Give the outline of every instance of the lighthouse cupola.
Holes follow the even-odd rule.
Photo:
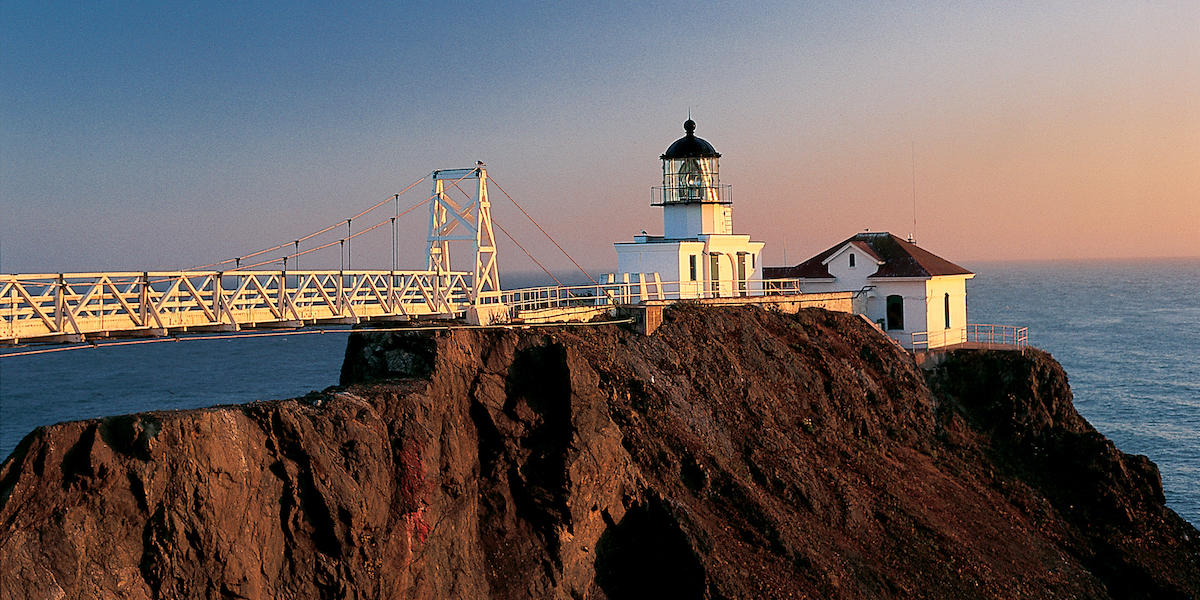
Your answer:
[[[699,235],[728,234],[732,232],[731,206],[731,191],[729,186],[721,186],[719,179],[719,154],[709,142],[695,135],[696,123],[689,118],[684,124],[685,136],[675,141],[661,156],[663,172],[662,186],[655,188],[654,205],[664,208],[664,236],[669,239],[694,238]]]

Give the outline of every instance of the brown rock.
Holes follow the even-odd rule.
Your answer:
[[[609,326],[412,334],[355,334],[348,345],[342,387],[299,399],[193,411],[135,415],[39,428],[0,467],[0,585],[4,598],[87,597],[156,598],[1188,598],[1200,592],[1200,533],[1164,506],[1157,470],[1147,459],[1122,454],[1075,413],[1062,369],[1045,353],[965,353],[951,358],[926,380],[910,359],[858,318],[811,309],[791,317],[750,308],[716,310],[679,304],[652,337]]]

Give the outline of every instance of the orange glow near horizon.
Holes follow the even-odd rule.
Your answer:
[[[689,20],[660,5],[484,9],[430,30],[403,7],[326,13],[312,8],[286,20],[275,14],[213,11],[201,16],[162,6],[146,19],[48,6],[15,7],[0,26],[6,44],[0,132],[0,272],[177,268],[225,259],[296,238],[353,214],[433,169],[470,166],[477,160],[585,265],[600,272],[616,266],[612,242],[662,230],[661,210],[649,206],[649,187],[662,183],[658,155],[678,136],[690,108],[701,135],[721,151],[721,180],[734,189],[734,231],[764,241],[767,264],[801,260],[864,228],[912,234],[914,161],[918,244],[953,261],[1200,257],[1200,3],[1155,3],[957,5],[927,2],[906,5],[832,6],[799,3],[741,8],[686,5]],[[501,198],[493,214],[550,268],[570,272],[570,263]],[[423,262],[425,223],[417,213],[401,224],[401,267]],[[523,254],[501,237],[502,268],[534,270]],[[354,246],[389,263],[387,232]],[[306,261],[312,267],[339,264],[335,254]],[[510,34],[495,39],[477,34],[496,27]]]

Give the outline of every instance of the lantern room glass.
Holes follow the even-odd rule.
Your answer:
[[[721,202],[718,192],[719,184],[718,159],[714,157],[684,157],[686,158],[663,159],[663,203],[678,203]]]

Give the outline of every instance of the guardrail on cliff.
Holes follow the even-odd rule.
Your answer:
[[[665,300],[752,297],[761,297],[765,295],[803,295],[798,279],[753,279],[715,282],[701,281],[662,281],[655,276],[626,281],[611,281],[594,284],[563,286],[545,286],[502,291],[499,300],[514,311],[551,308],[613,305]]]
[[[509,310],[509,317],[525,323],[560,322],[586,320],[621,306],[646,305],[663,305],[678,301],[728,306],[752,304],[767,306],[786,312],[793,312],[801,308],[816,307],[848,313],[865,312],[866,291],[812,292],[801,289],[800,280],[796,278],[728,280],[718,282],[701,280],[661,281],[655,273],[623,274],[622,281],[616,281],[614,275],[608,274],[605,282],[587,285],[537,287],[503,291],[498,298]]]
[[[942,330],[915,332],[911,334],[913,351],[925,351],[935,349],[946,349],[954,347],[965,347],[1024,350],[1028,345],[1028,328],[1023,326],[969,323],[963,328],[955,328]]]

